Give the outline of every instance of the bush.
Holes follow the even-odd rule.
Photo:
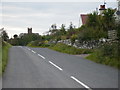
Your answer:
[[[44,47],[42,48],[46,47],[49,47],[51,45],[47,44],[49,42],[47,41],[43,41],[41,42],[37,40],[38,41],[33,41],[28,44],[27,46],[32,47],[42,47],[40,48]]]
[[[5,71],[5,68],[7,64],[8,57],[8,53],[9,49],[11,46],[11,45],[5,42],[3,42],[2,45],[2,51],[0,51],[0,55],[2,53],[1,57],[2,55],[2,67],[1,65],[2,69],[1,67],[2,71],[0,74]],[[0,61],[0,63],[1,63],[1,62]]]
[[[120,69],[120,58],[119,60],[120,56],[119,54],[118,56],[120,47],[117,45],[120,45],[116,42],[117,43],[114,42],[110,42],[112,43],[107,43],[103,45],[93,53],[89,56],[86,58],[89,59],[98,63],[99,63],[111,66],[115,67]]]

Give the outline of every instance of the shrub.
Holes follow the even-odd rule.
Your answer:
[[[99,48],[93,53],[89,56],[86,58],[89,59],[98,63],[99,63],[111,66],[115,67],[120,69],[120,58],[119,60],[120,56],[119,54],[120,54],[119,52],[120,48],[118,43],[116,42],[110,42],[112,43],[107,43],[103,45]]]
[[[2,43],[3,45],[2,45],[2,50],[0,51],[0,53],[2,57],[2,62],[0,62],[0,63],[2,63],[2,66],[1,67],[2,67],[2,72],[0,72],[0,75],[1,73],[4,72],[5,68],[7,64],[7,60],[8,60],[8,52],[10,47],[12,46],[6,42],[3,41],[3,43]],[[2,53],[2,54],[1,53]],[[1,64],[0,65],[1,65]]]
[[[38,40],[30,42],[27,46],[32,47],[49,47],[51,45],[49,45],[47,40],[45,41],[39,42],[41,41]]]

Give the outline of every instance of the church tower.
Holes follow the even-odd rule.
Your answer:
[[[32,34],[32,28],[28,28],[28,34]]]

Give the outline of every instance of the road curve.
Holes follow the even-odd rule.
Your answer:
[[[84,88],[88,89],[95,88],[118,88],[118,70],[105,65],[97,64],[91,61],[81,58],[77,56],[66,54],[61,53],[45,48],[31,48],[27,47],[15,46],[10,49],[10,51],[8,63],[6,70],[3,76],[3,82],[2,80],[3,88]]]

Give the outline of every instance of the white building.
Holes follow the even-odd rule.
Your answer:
[[[118,8],[115,13],[116,21],[118,23],[120,23],[120,0],[118,2]]]
[[[104,5],[100,5],[100,7],[99,12],[100,10],[100,14],[101,16],[106,9],[105,4]]]

